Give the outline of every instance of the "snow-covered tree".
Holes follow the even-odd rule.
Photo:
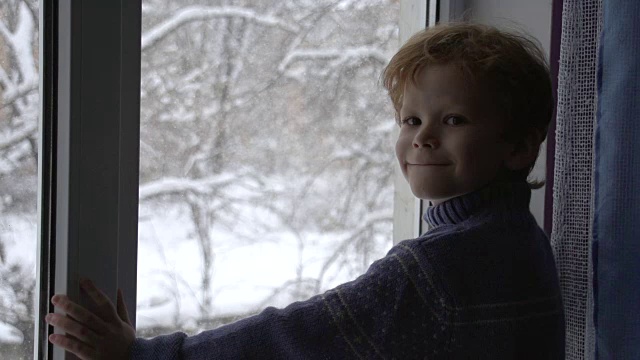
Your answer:
[[[17,242],[12,232],[16,230],[15,219],[23,218],[27,222],[35,223],[37,185],[37,130],[39,105],[38,82],[38,0],[7,0],[0,3],[0,353],[9,357],[18,359],[33,347],[33,293],[35,278],[33,263],[25,263],[21,257],[14,256],[9,247]]]
[[[199,241],[203,271],[200,291],[202,316],[208,318],[211,301],[211,278],[215,265],[216,234],[210,228],[236,221],[235,215],[249,202],[275,216],[278,229],[285,228],[298,238],[299,251],[305,251],[305,231],[344,231],[343,240],[336,243],[335,255],[328,257],[323,271],[312,279],[303,279],[301,263],[297,278],[282,285],[302,299],[320,290],[323,275],[331,266],[342,267],[354,274],[362,272],[380,253],[380,244],[373,241],[376,233],[390,232],[393,153],[389,136],[393,125],[391,110],[378,83],[380,72],[397,45],[397,3],[388,1],[211,1],[207,3],[147,1],[143,9],[141,201],[185,202],[194,226],[193,237]],[[273,176],[294,180],[279,189],[269,188],[267,179]],[[250,195],[240,198],[233,195],[241,186]],[[260,241],[260,237],[247,236],[244,241]]]

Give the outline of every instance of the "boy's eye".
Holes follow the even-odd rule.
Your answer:
[[[465,122],[464,118],[463,118],[459,116],[452,115],[445,118],[444,122],[449,125],[453,125],[454,126],[459,125]]]
[[[401,120],[401,126],[404,125],[415,125],[419,124],[420,119],[410,116],[412,117],[408,117]]]

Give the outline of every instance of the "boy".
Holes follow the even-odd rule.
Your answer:
[[[52,335],[49,340],[85,358],[184,359],[209,359],[271,358],[294,359],[394,358],[403,359],[564,359],[564,320],[557,272],[548,239],[528,210],[531,189],[542,185],[526,183],[551,119],[553,104],[549,72],[542,51],[528,39],[490,27],[470,24],[452,24],[433,27],[414,35],[393,58],[384,72],[384,83],[393,102],[400,131],[395,150],[399,164],[415,196],[433,202],[424,215],[431,229],[419,238],[402,241],[358,279],[283,309],[269,308],[255,316],[191,337],[176,333],[147,340],[135,338],[119,293],[118,309],[90,283],[83,286],[102,309],[97,316],[70,302],[65,296],[57,295],[51,300],[71,317],[50,314],[47,320],[72,336]]]

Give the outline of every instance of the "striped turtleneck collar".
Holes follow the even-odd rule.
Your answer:
[[[531,191],[527,182],[521,181],[516,182],[497,182],[491,183],[475,191],[453,198],[434,206],[429,206],[423,216],[423,218],[431,228],[446,224],[459,224],[475,214],[480,212],[488,208],[504,208],[509,209],[528,208],[531,195]]]

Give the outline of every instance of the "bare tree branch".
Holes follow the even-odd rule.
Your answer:
[[[36,123],[31,125],[17,131],[10,135],[6,138],[0,138],[0,150],[8,149],[16,144],[21,142],[35,135],[35,134],[38,129],[38,125]]]
[[[174,178],[163,178],[159,180],[141,184],[139,190],[139,197],[140,201],[164,195],[168,195],[185,193],[206,194],[210,194],[213,188],[226,185],[238,179],[238,174],[226,173],[200,179]]]
[[[321,291],[319,287],[324,276],[333,263],[342,255],[346,252],[347,247],[367,229],[371,227],[377,223],[393,221],[393,218],[387,214],[382,212],[376,212],[378,213],[368,214],[365,218],[362,225],[352,231],[350,236],[340,241],[340,245],[334,249],[334,251],[330,257],[326,260],[321,269],[318,276],[318,285],[317,292]]]
[[[34,91],[38,90],[38,83],[36,78],[35,81],[28,83],[24,83],[12,88],[4,93],[4,97],[3,102],[0,108],[1,109],[5,107],[10,106],[17,100],[29,94]]]
[[[336,67],[345,62],[351,59],[355,59],[370,58],[375,60],[381,64],[386,64],[388,61],[388,57],[383,54],[378,47],[364,46],[359,47],[353,47],[336,49],[303,49],[295,50],[289,53],[278,67],[278,71],[282,72],[292,63],[298,60],[315,59],[337,59],[337,63],[333,65]]]
[[[141,44],[142,52],[154,45],[176,29],[189,23],[195,21],[201,21],[218,17],[241,17],[254,22],[264,25],[277,27],[289,32],[297,32],[299,29],[297,25],[289,23],[284,20],[272,16],[259,14],[250,9],[239,7],[217,7],[195,6],[190,6],[182,9],[177,12],[171,17],[143,34]]]
[[[4,36],[6,43],[12,50],[22,77],[22,82],[29,83],[37,79],[38,75],[36,71],[35,60],[33,54],[31,41],[34,39],[35,31],[34,32],[35,25],[28,6],[22,1],[20,5],[17,24],[14,32],[11,32],[4,23],[0,21],[0,33]],[[30,41],[25,41],[26,38]]]
[[[13,35],[4,22],[0,20],[0,34],[2,34],[5,38],[5,39],[9,40],[11,39]]]
[[[5,91],[12,85],[12,83],[8,75],[5,70],[1,65],[0,67],[0,86],[4,86],[3,87]]]

